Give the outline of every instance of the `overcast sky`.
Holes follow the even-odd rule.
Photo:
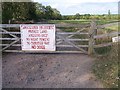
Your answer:
[[[118,12],[118,1],[120,0],[35,0],[33,1],[41,3],[46,6],[47,5],[49,5],[53,8],[55,8],[60,11],[62,15],[73,15],[77,13],[84,14],[107,14],[108,12],[108,10],[110,10],[112,14],[117,14]]]

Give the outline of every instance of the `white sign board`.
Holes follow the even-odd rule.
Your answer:
[[[55,51],[55,25],[49,24],[34,25],[28,24],[30,25],[22,24],[24,25],[20,25],[21,35],[21,42],[22,50],[31,50],[35,51],[39,50],[44,51]]]
[[[118,37],[113,37],[112,40],[112,42],[119,42],[120,40],[120,36],[116,36]]]

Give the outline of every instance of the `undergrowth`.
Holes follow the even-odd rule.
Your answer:
[[[109,88],[118,88],[118,83],[120,72],[118,74],[118,67],[119,69],[118,62],[119,62],[118,59],[119,61],[118,57],[118,53],[120,53],[119,49],[118,49],[120,44],[120,43],[118,44],[116,44],[112,45],[112,47],[111,51],[108,52],[110,53],[104,56],[100,56],[98,57],[97,55],[95,63],[93,66],[93,72],[99,80],[103,83],[104,87]]]

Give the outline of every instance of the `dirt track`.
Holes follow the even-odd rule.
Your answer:
[[[4,53],[3,56],[3,88],[101,88],[103,87],[101,83],[95,79],[94,75],[91,72],[91,67],[94,63],[94,60],[90,57],[86,55],[82,54],[24,54],[8,53]]]

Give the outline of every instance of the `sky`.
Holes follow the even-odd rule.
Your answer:
[[[61,14],[64,15],[75,15],[76,13],[85,14],[107,14],[108,12],[108,10],[110,10],[112,14],[117,14],[118,12],[118,3],[120,0],[34,0],[32,1],[37,2],[41,3],[41,4],[46,6],[49,5],[53,8],[55,8],[60,11]]]

